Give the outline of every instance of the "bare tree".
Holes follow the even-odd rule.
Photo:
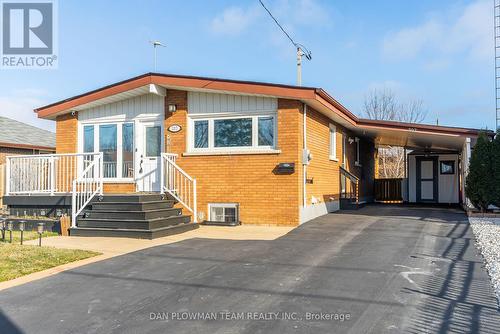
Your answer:
[[[403,103],[398,102],[397,98],[394,92],[389,89],[373,90],[365,97],[364,106],[364,113],[369,119],[381,120],[398,121],[412,123],[422,123],[427,115],[427,111],[424,107],[423,100],[413,100]],[[379,177],[388,178],[400,178],[404,177],[404,148],[400,147],[389,146],[384,148],[379,148]]]

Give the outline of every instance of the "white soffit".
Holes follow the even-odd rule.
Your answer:
[[[166,93],[165,88],[154,84],[150,84],[133,89],[120,93],[116,94],[100,99],[84,104],[78,106],[71,109],[72,110],[79,111],[103,105],[121,101],[125,100],[142,95],[147,94],[153,94],[161,96],[165,96]]]

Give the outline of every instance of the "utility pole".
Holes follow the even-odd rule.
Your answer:
[[[301,86],[302,76],[302,68],[301,70],[302,62],[302,56],[303,54],[301,49],[299,48],[301,47],[297,47],[297,85],[300,86]]]

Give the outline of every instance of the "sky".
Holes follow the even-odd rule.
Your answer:
[[[294,39],[312,51],[312,60],[303,63],[303,86],[322,87],[353,112],[362,116],[364,99],[372,90],[390,89],[400,101],[422,100],[427,113],[424,123],[456,126],[493,129],[495,125],[493,7],[492,0],[379,0],[375,1],[325,0],[263,0]],[[167,46],[158,50],[158,72],[288,84],[296,84],[296,56],[294,48],[256,0],[239,1],[163,0],[108,1],[96,0],[58,0],[59,66],[54,70],[0,70],[0,115],[9,117],[51,130],[55,128],[54,122],[38,119],[32,109],[122,80],[154,70],[153,51],[148,41],[159,40]]]

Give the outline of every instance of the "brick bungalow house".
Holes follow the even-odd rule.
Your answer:
[[[466,157],[479,130],[359,119],[321,88],[174,75],[148,73],[36,109],[38,117],[56,121],[56,155],[40,162],[36,171],[25,162],[12,158],[10,170],[8,196],[11,204],[33,198],[62,197],[61,204],[71,208],[74,235],[107,235],[134,236],[150,238],[172,233],[174,227],[192,228],[194,222],[215,222],[295,226],[326,213],[373,200],[375,146],[397,144],[414,149],[449,150]]]

